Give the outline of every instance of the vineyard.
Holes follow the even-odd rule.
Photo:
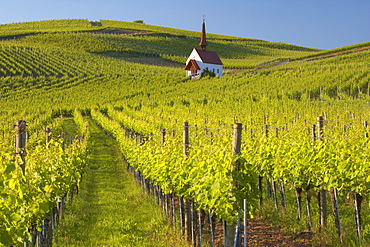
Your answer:
[[[96,22],[85,20],[56,20],[51,21],[0,25],[0,193],[2,201],[0,208],[0,246],[23,246],[24,242],[39,243],[44,241],[40,234],[50,222],[59,221],[58,212],[60,205],[69,200],[80,184],[83,172],[88,163],[89,119],[115,138],[132,172],[137,175],[146,190],[175,198],[180,211],[192,204],[200,216],[208,215],[210,219],[222,221],[225,229],[224,244],[232,247],[236,228],[242,245],[248,237],[248,226],[245,234],[241,233],[243,219],[253,221],[256,216],[288,221],[294,234],[308,231],[315,234],[312,245],[345,245],[370,246],[369,194],[370,186],[369,134],[370,108],[370,42],[325,51],[260,40],[210,34],[208,45],[219,54],[226,68],[222,78],[207,77],[197,80],[186,78],[183,68],[130,62],[123,59],[129,57],[145,57],[160,58],[184,64],[190,52],[198,43],[199,33],[144,24],[103,20]],[[195,232],[187,223],[191,217],[175,212],[180,229],[193,245],[214,246],[214,240],[202,238],[202,226]],[[63,133],[67,117],[71,117],[78,128],[71,138]],[[126,34],[116,35],[102,32],[108,30],[131,30]],[[47,127],[52,130],[52,138],[44,138]],[[26,129],[19,130],[20,120],[26,121]],[[14,146],[14,139],[23,137],[18,143],[18,150]]]

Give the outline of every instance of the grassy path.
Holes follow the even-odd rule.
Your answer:
[[[127,171],[116,141],[106,136],[92,121],[90,125],[91,136],[89,149],[91,153],[90,160],[82,181],[79,193],[74,199],[72,204],[67,207],[65,216],[57,231],[54,246],[139,246],[187,246],[177,232],[165,222],[161,212],[153,200],[141,191],[134,179]]]

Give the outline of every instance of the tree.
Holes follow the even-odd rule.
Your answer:
[[[142,20],[136,20],[132,22],[137,23],[145,24],[144,23],[144,21]]]

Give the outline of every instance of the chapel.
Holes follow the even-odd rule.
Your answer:
[[[199,78],[206,71],[212,72],[222,78],[223,69],[223,65],[220,58],[215,51],[210,51],[206,49],[207,45],[206,36],[205,25],[205,21],[203,18],[201,38],[199,45],[202,48],[194,48],[186,62],[186,66],[185,68],[187,77],[191,75],[192,79]]]

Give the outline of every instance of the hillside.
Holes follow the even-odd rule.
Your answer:
[[[135,23],[111,21],[102,21],[98,23],[91,23],[86,20],[62,20],[56,21],[0,25],[0,31],[6,33],[13,28],[19,33],[28,34],[36,30],[41,33],[23,36],[20,38],[4,39],[0,42],[0,77],[2,89],[2,99],[14,100],[18,97],[34,96],[46,92],[55,93],[70,90],[81,95],[86,91],[91,91],[88,97],[79,97],[84,101],[93,96],[92,102],[111,102],[137,95],[156,94],[154,88],[159,87],[161,92],[170,92],[187,79],[183,76],[182,63],[163,62],[165,58],[174,61],[184,60],[191,50],[198,43],[196,37],[199,33]],[[264,98],[281,99],[286,97],[294,99],[318,99],[325,96],[336,97],[346,95],[355,96],[368,91],[368,71],[369,43],[360,44],[329,51],[317,51],[313,49],[264,41],[214,35],[210,35],[209,47],[218,52],[226,67],[241,66],[249,70],[238,70],[237,74],[226,70],[226,78],[218,79],[214,89],[212,85],[214,80],[205,80],[181,84],[182,88],[187,87],[191,88],[207,86],[210,95],[222,88],[226,92],[236,91],[244,94],[246,101],[253,99],[259,101]],[[90,29],[102,29],[135,30],[152,34],[125,34],[119,35],[99,33]],[[101,94],[110,95],[96,100],[92,93],[96,90]],[[214,96],[207,96],[203,88],[202,98],[212,98],[216,102],[220,101]],[[166,100],[172,102],[182,101],[174,94],[174,100],[169,100],[167,93]],[[112,89],[123,85],[128,85],[124,91]],[[56,100],[63,104],[68,104],[56,96]],[[141,87],[131,87],[133,81]],[[108,83],[111,88],[103,88]],[[67,31],[69,26],[73,32]],[[192,100],[197,101],[193,94]],[[347,53],[355,50],[355,53]],[[335,54],[334,58],[329,54]]]
[[[330,246],[339,245],[332,218],[328,223],[332,225],[323,232],[319,223],[320,212],[315,194],[321,189],[328,191],[333,188],[338,190],[346,243],[358,243],[353,214],[353,203],[346,202],[349,196],[368,198],[370,188],[368,175],[370,170],[367,121],[370,115],[370,42],[325,51],[268,41],[211,34],[207,35],[209,49],[218,52],[226,68],[223,78],[207,77],[195,80],[185,77],[184,62],[191,51],[199,42],[200,33],[137,23],[102,20],[96,23],[85,20],[56,20],[49,21],[0,25],[0,125],[3,136],[0,146],[7,150],[11,149],[13,124],[20,119],[26,119],[33,139],[38,130],[54,124],[55,117],[81,114],[91,118],[115,137],[128,162],[168,194],[176,193],[182,197],[195,201],[199,208],[229,222],[236,222],[237,210],[244,196],[248,198],[250,220],[255,215],[287,222],[285,231],[298,236],[307,230],[312,235],[317,234],[315,241]],[[236,159],[231,152],[231,137],[234,130],[230,127],[235,123],[242,123],[242,143],[240,165],[237,176],[230,168]],[[259,191],[257,182],[260,177],[266,187],[277,182],[280,187],[284,185],[289,197],[285,213],[281,202],[274,207],[272,192]],[[296,197],[312,197],[312,226],[308,229],[303,203],[301,220],[296,219]],[[368,206],[363,206],[362,244],[370,244]],[[189,156],[184,155],[182,134],[184,122],[188,122],[190,131]],[[324,137],[320,143],[315,131],[318,115],[324,118]],[[258,196],[263,197],[267,205],[260,206]],[[167,130],[164,143],[161,134],[163,129]],[[328,216],[334,212],[328,205]],[[238,187],[229,181],[236,179]]]
[[[319,99],[325,97],[344,97],[343,94],[354,96],[368,92],[369,64],[368,43],[326,51],[317,51],[312,49],[264,41],[214,35],[210,35],[209,47],[218,52],[227,67],[239,66],[251,69],[238,71],[235,76],[233,71],[227,71],[225,78],[182,83],[188,79],[184,77],[181,63],[164,62],[163,58],[175,61],[184,60],[191,50],[198,43],[196,37],[199,33],[135,23],[108,21],[101,21],[99,25],[83,20],[62,20],[48,22],[0,25],[0,30],[6,33],[14,27],[17,33],[28,34],[36,30],[40,34],[25,35],[20,38],[4,39],[0,42],[0,77],[2,90],[1,94],[3,99],[12,100],[31,97],[34,99],[46,92],[67,94],[64,90],[71,90],[71,94],[78,93],[80,100],[92,102],[84,106],[98,103],[119,101],[137,95],[153,95],[157,92],[165,93],[166,102],[180,102],[189,92],[180,97],[175,94],[173,101],[168,97],[170,92],[180,92],[173,89],[179,86],[189,88],[190,93],[200,87],[203,96],[191,96],[193,102],[205,99],[209,102],[219,102],[214,93],[221,89],[227,93],[236,92],[242,93],[246,103],[251,99],[257,102],[265,98],[274,99],[290,98],[298,100],[309,99]],[[152,33],[149,35],[143,34],[137,35],[132,33],[119,35],[90,32],[97,28],[101,30],[107,29],[133,30]],[[68,105],[74,100],[66,101],[58,97],[53,100]],[[352,50],[356,49],[356,53],[347,53]],[[130,86],[131,82],[135,82],[135,87]],[[158,104],[160,98],[153,100]],[[100,92],[95,97],[93,92]],[[73,32],[67,31],[69,26]],[[229,96],[222,94],[224,99]],[[80,97],[89,91],[88,95]],[[135,96],[133,101],[139,101]],[[330,54],[337,55],[332,58]],[[121,88],[126,90],[115,90]]]
[[[60,20],[58,21],[49,21],[32,23],[0,25],[0,36],[9,40],[5,44],[33,45],[47,47],[63,47],[69,49],[75,49],[117,57],[125,57],[134,55],[139,55],[161,57],[172,61],[184,63],[191,50],[197,45],[197,41],[200,37],[200,33],[136,23],[112,21],[102,21],[97,25],[86,20]],[[223,60],[226,67],[235,68],[244,68],[253,67],[258,64],[277,59],[294,58],[307,55],[319,50],[286,44],[270,42],[259,40],[220,35],[208,34],[209,43],[209,47],[217,51]],[[19,40],[15,37],[24,37]],[[112,35],[117,33],[122,35]]]

